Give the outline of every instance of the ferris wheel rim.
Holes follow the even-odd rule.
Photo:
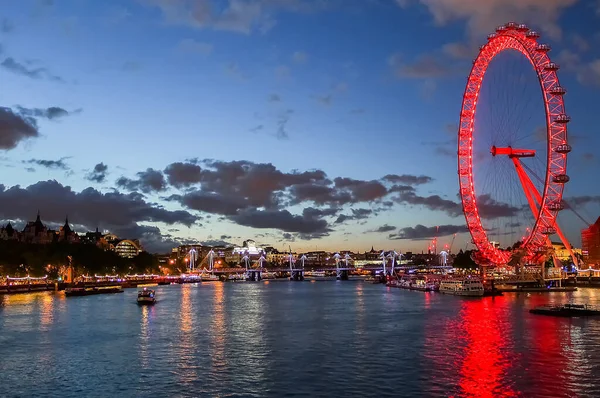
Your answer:
[[[495,33],[488,35],[488,42],[481,47],[468,77],[462,103],[458,133],[458,170],[461,201],[466,222],[474,244],[482,258],[492,264],[507,264],[511,258],[511,252],[497,248],[490,242],[480,216],[473,176],[473,144],[475,117],[477,113],[477,102],[483,80],[490,64],[497,55],[508,50],[516,50],[528,59],[535,71],[541,88],[545,111],[547,157],[543,191],[537,217],[534,214],[535,224],[521,245],[529,259],[547,250],[548,235],[555,229],[557,212],[562,208],[562,196],[565,182],[569,179],[566,173],[567,155],[569,148],[567,137],[567,124],[570,120],[565,111],[563,96],[566,92],[559,82],[557,74],[558,67],[548,56],[549,46],[537,42],[539,35],[523,25],[511,23],[499,27]]]

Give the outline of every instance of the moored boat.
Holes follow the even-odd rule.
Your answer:
[[[470,276],[466,276],[468,277],[446,279],[441,281],[439,291],[442,293],[454,295],[465,296],[474,296],[479,297],[483,296],[484,292],[484,287],[482,282],[478,277]]]
[[[83,288],[85,287],[67,288],[65,290],[65,294],[67,297],[80,296],[86,296],[91,295],[104,294],[123,293],[123,288],[120,286],[112,286],[110,287],[99,287]]]
[[[156,300],[155,293],[155,291],[150,289],[145,288],[142,290],[138,291],[137,302],[138,304],[143,305],[150,305],[155,304]]]
[[[200,278],[202,282],[215,282],[220,280],[218,276],[214,274],[210,273],[205,273],[207,274],[202,274],[201,273]]]
[[[597,316],[600,316],[600,308],[593,307],[585,304],[565,304],[563,305],[549,305],[541,306],[531,309],[530,308],[530,313],[544,315],[563,317]]]

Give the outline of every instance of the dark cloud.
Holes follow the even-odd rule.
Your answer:
[[[14,148],[22,141],[31,138],[35,138],[39,136],[37,122],[34,118],[13,112],[10,108],[0,107],[0,150],[9,150]]]
[[[232,236],[228,235],[221,235],[220,238],[222,240],[228,240],[232,239]]]
[[[130,191],[140,191],[146,193],[164,191],[167,186],[164,176],[161,171],[155,170],[149,167],[147,170],[136,174],[138,178],[134,180],[124,177],[120,177],[116,182],[117,186]]]
[[[328,223],[322,219],[316,219],[312,217],[307,217],[303,215],[293,215],[287,210],[265,210],[247,209],[229,218],[238,224],[254,228],[269,228],[278,229],[285,232],[296,232],[306,234],[312,234],[316,233],[325,234],[329,232]]]
[[[397,228],[393,226],[387,225],[389,224],[385,224],[373,230],[369,231],[370,232],[381,233],[385,233],[393,231],[395,231]]]
[[[28,164],[33,164],[44,167],[50,169],[55,169],[68,170],[69,168],[65,161],[69,157],[64,157],[57,160],[30,159],[22,162]]]
[[[102,162],[97,164],[96,164],[94,168],[91,172],[86,175],[86,179],[87,179],[94,182],[101,183],[105,181],[106,179],[107,172],[108,168],[109,167]]]
[[[418,226],[412,227],[401,228],[398,234],[390,234],[389,239],[405,239],[420,240],[451,235],[458,233],[468,232],[466,225],[444,225],[429,227],[419,224]]]
[[[173,186],[178,188],[191,186],[202,181],[201,168],[200,166],[194,163],[189,163],[176,162],[168,165],[164,172],[167,177],[167,181]]]
[[[46,118],[52,120],[60,118],[77,113],[79,113],[83,110],[79,109],[72,112],[69,112],[62,108],[58,107],[51,107],[43,109],[41,108],[28,108],[17,106],[19,113],[25,116],[41,118]]]
[[[291,204],[297,204],[302,202],[311,201],[318,205],[342,205],[353,202],[350,193],[338,190],[332,187],[326,182],[321,182],[319,183],[308,183],[295,185],[291,187],[290,192],[291,198],[292,196]]]
[[[62,78],[53,74],[47,69],[43,67],[30,68],[11,57],[7,57],[0,65],[0,66],[13,73],[28,77],[34,79],[45,79],[58,82],[65,82]]]
[[[383,180],[393,183],[400,184],[416,185],[420,185],[432,182],[434,178],[427,176],[423,175],[417,176],[404,174],[402,175],[389,174],[385,176],[384,175]]]
[[[284,173],[271,164],[259,164],[247,161],[235,161],[229,162],[209,160],[204,160],[201,167],[195,162],[170,164],[165,170],[169,182],[176,187],[185,187],[198,183],[200,187],[174,199],[179,199],[187,205],[194,209],[228,215],[234,214],[237,210],[254,207],[259,208],[274,209],[282,206],[283,194],[289,187],[301,184],[313,184],[328,181],[324,172],[317,170],[312,171]]]
[[[280,140],[284,140],[289,138],[288,129],[288,124],[290,120],[291,115],[293,112],[293,110],[287,110],[279,115],[277,122],[276,138]]]
[[[580,207],[585,206],[591,203],[600,203],[600,196],[582,195],[584,196],[575,196],[569,197],[564,199],[564,202],[567,208],[576,208]]]
[[[152,205],[144,200],[140,194],[136,193],[125,194],[115,191],[103,193],[91,187],[78,192],[53,180],[38,182],[25,188],[14,186],[10,188],[0,185],[0,218],[28,220],[34,216],[37,209],[41,211],[44,221],[53,222],[64,222],[65,215],[69,215],[71,221],[84,226],[91,230],[97,227],[104,229],[115,230],[133,226],[141,222],[162,222],[168,224],[182,224],[189,227],[197,221],[197,217],[186,211],[181,210],[171,211]]]
[[[334,179],[335,187],[345,189],[351,194],[353,202],[370,202],[382,198],[388,194],[388,190],[384,185],[377,181],[365,181],[348,178],[338,177]]]
[[[353,220],[360,220],[368,218],[369,216],[373,214],[373,210],[371,209],[367,209],[362,208],[358,209],[351,209],[352,214],[348,215],[343,214],[339,215],[335,222],[337,224]]]
[[[477,201],[480,217],[486,219],[493,219],[505,217],[514,217],[518,215],[520,209],[517,207],[511,206],[508,204],[499,202],[491,198],[491,195],[485,194],[478,197]]]
[[[462,205],[450,200],[441,198],[439,195],[421,196],[411,192],[402,193],[396,200],[400,203],[423,206],[429,210],[442,211],[453,217],[456,217],[463,214]]]

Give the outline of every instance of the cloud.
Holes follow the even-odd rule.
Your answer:
[[[289,138],[287,126],[290,120],[291,115],[293,112],[293,110],[289,109],[280,114],[277,121],[277,127],[275,135],[277,139],[281,140],[285,140]]]
[[[281,96],[275,93],[273,93],[269,95],[268,100],[270,102],[281,102]]]
[[[0,150],[9,150],[15,148],[20,142],[31,138],[35,138],[39,136],[37,122],[34,118],[13,112],[10,108],[0,107]]]
[[[324,95],[315,95],[314,98],[317,101],[321,104],[325,106],[330,106],[333,100],[333,95],[331,94],[326,94]]]
[[[211,0],[143,0],[144,4],[160,9],[167,23],[181,25],[199,29],[209,29],[234,32],[244,34],[250,34],[255,32],[266,33],[278,23],[274,16],[279,12],[313,12],[330,7],[329,2],[306,0],[262,0],[258,1],[226,0],[215,1]]]
[[[383,233],[387,233],[393,231],[395,231],[397,228],[393,226],[387,225],[389,224],[385,224],[373,230],[368,231],[368,232]]]
[[[451,200],[441,198],[439,195],[423,196],[418,195],[412,192],[400,193],[396,201],[404,204],[422,206],[430,210],[437,211],[442,211],[453,217],[457,217],[463,214],[462,205]]]
[[[8,19],[7,18],[3,18],[0,22],[0,33],[6,34],[11,33],[14,29],[14,24]]]
[[[388,63],[396,77],[401,78],[427,79],[441,77],[450,73],[451,71],[448,64],[441,62],[440,58],[427,54],[419,56],[411,62],[406,62],[400,54],[394,54],[389,58]]]
[[[33,68],[29,68],[23,64],[17,61],[11,57],[7,57],[0,65],[0,66],[13,73],[28,77],[34,79],[44,79],[57,82],[65,82],[62,78],[51,73],[47,68],[41,67]]]
[[[347,221],[354,220],[360,220],[368,218],[374,211],[371,209],[366,209],[363,208],[359,209],[351,209],[352,214],[350,215],[343,214],[339,215],[335,222],[337,224],[343,223]]]
[[[164,171],[164,175],[166,175],[168,183],[177,188],[187,187],[198,183],[202,180],[201,167],[194,163],[188,163],[176,162],[167,166]]]
[[[117,186],[130,191],[140,191],[146,193],[164,191],[167,186],[163,173],[160,171],[149,168],[147,170],[136,174],[138,178],[134,180],[124,177],[120,177],[116,182]]]
[[[30,117],[45,118],[51,120],[59,119],[73,114],[79,113],[83,110],[79,109],[72,112],[69,112],[64,109],[59,107],[39,108],[27,108],[20,106],[16,106],[16,107],[20,114]]]
[[[444,225],[429,227],[420,224],[413,227],[409,227],[401,228],[397,234],[390,234],[389,239],[402,239],[423,240],[438,237],[452,235],[456,233],[461,233],[468,232],[466,225]]]
[[[140,222],[162,222],[168,224],[182,224],[189,227],[199,219],[187,211],[181,210],[171,211],[151,205],[145,201],[140,194],[135,193],[125,194],[114,191],[103,193],[93,188],[87,188],[79,192],[73,191],[71,187],[63,185],[54,180],[36,182],[25,188],[19,186],[7,187],[0,185],[0,218],[16,220],[30,220],[34,215],[38,208],[41,212],[44,221],[60,223],[64,221],[65,215],[69,215],[70,220],[76,224],[83,225],[92,230],[98,227],[111,230],[122,230],[136,226]]]
[[[489,0],[483,1],[461,0],[419,0],[429,11],[433,16],[436,23],[440,25],[446,25],[454,21],[466,20],[468,31],[471,36],[481,36],[491,32],[498,26],[512,20],[521,21],[536,21],[536,25],[555,39],[561,37],[561,30],[558,24],[558,20],[563,10],[575,4],[578,0]]]
[[[520,208],[512,206],[508,204],[499,202],[491,198],[489,194],[478,195],[477,203],[479,211],[480,217],[486,219],[493,219],[505,217],[514,217],[518,216]]]
[[[301,51],[297,51],[293,53],[292,58],[293,62],[297,64],[302,64],[307,62],[308,58],[308,56],[306,52]]]
[[[69,157],[63,157],[62,159],[56,160],[31,159],[22,162],[28,164],[32,164],[44,167],[50,169],[54,169],[69,170],[69,168],[65,161]]]
[[[293,215],[287,210],[265,210],[247,209],[229,218],[237,224],[255,228],[267,228],[278,229],[285,232],[296,232],[310,235],[316,233],[325,234],[329,232],[328,224],[326,220],[309,217],[302,215]]]
[[[447,55],[455,59],[470,59],[474,58],[477,54],[477,47],[468,45],[464,43],[460,42],[452,42],[442,45],[442,52]]]
[[[177,47],[178,51],[186,53],[193,53],[200,54],[205,56],[211,54],[213,50],[213,45],[209,43],[204,42],[200,42],[193,39],[184,39],[180,41]]]
[[[421,176],[403,174],[402,175],[389,174],[385,176],[384,175],[383,180],[393,183],[399,183],[413,185],[420,185],[429,183],[433,181],[433,178],[423,175],[419,175]]]
[[[96,164],[94,168],[91,172],[87,174],[85,178],[90,181],[101,183],[105,181],[106,179],[107,172],[108,168],[109,167],[102,162],[97,164]]]

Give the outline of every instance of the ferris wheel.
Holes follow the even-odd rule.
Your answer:
[[[488,36],[488,42],[481,46],[469,75],[463,98],[458,134],[458,170],[462,205],[468,228],[477,251],[477,261],[483,265],[503,265],[509,263],[517,251],[530,263],[540,263],[546,260],[551,252],[550,236],[556,234],[566,241],[556,222],[558,212],[565,207],[562,199],[564,186],[569,180],[567,173],[567,155],[571,150],[567,137],[567,125],[570,119],[565,110],[563,97],[567,91],[559,84],[557,73],[560,67],[549,58],[549,45],[537,43],[540,35],[525,25],[512,22],[501,26]]]

